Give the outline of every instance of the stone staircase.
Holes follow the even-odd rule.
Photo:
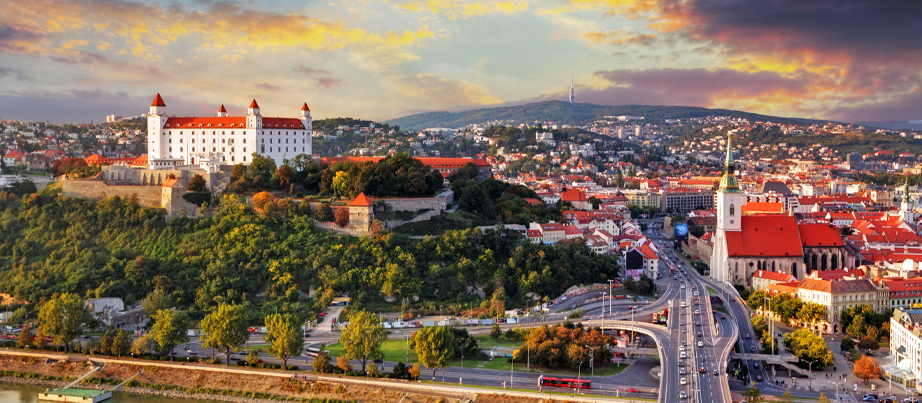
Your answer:
[[[215,194],[222,193],[226,188],[230,182],[231,176],[223,172],[211,173],[211,186]]]

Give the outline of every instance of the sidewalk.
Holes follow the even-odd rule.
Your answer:
[[[871,379],[867,384],[853,374],[853,364],[841,352],[840,345],[842,337],[832,337],[824,335],[827,346],[834,355],[834,366],[812,371],[816,377],[812,381],[812,389],[810,380],[802,378],[796,379],[796,387],[786,368],[777,368],[775,377],[768,376],[773,385],[775,380],[785,382],[785,386],[793,390],[812,391],[825,391],[830,400],[835,400],[837,388],[844,401],[857,401],[852,399],[859,399],[869,393],[877,394],[881,397],[890,396],[890,392],[900,400],[909,396],[901,384],[891,384],[885,379]],[[879,350],[872,352],[871,357],[880,363],[883,358],[889,355],[889,347],[883,347]],[[874,384],[874,391],[870,386]],[[782,327],[781,333],[785,333]],[[855,388],[857,384],[857,393]]]

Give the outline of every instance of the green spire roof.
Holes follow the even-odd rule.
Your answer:
[[[740,192],[738,181],[734,173],[734,164],[732,154],[731,138],[728,133],[727,148],[727,155],[725,163],[725,172],[720,182],[718,192],[730,192],[735,193]]]

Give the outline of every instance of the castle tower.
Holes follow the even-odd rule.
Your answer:
[[[305,151],[301,152],[307,155],[312,155],[312,119],[308,105],[304,103],[300,111],[300,115],[299,119],[306,131],[306,138],[302,141],[306,141]]]
[[[247,128],[257,128],[257,129],[262,127],[262,117],[260,114],[260,109],[255,99],[254,98],[248,108],[247,123]]]
[[[150,112],[147,116],[148,120],[148,155],[149,160],[164,158],[160,142],[166,141],[162,137],[162,131],[167,121],[166,110],[166,105],[159,93],[158,93],[150,106]]]
[[[220,108],[217,115],[219,117],[227,117],[227,112],[223,104],[220,107]]]
[[[729,253],[726,238],[726,232],[740,232],[742,228],[741,223],[741,206],[742,194],[739,188],[738,180],[735,176],[735,169],[732,152],[731,138],[728,134],[727,153],[725,163],[725,172],[721,179],[717,195],[717,216],[718,220],[714,237],[714,247],[711,259],[711,276],[718,280],[730,282],[731,277],[729,263]]]
[[[354,228],[361,231],[367,231],[371,228],[373,213],[373,202],[361,192],[348,206],[349,210],[349,225]]]
[[[304,103],[301,109],[300,114],[301,119],[310,119],[310,110],[307,104],[305,103]]]
[[[569,101],[571,104],[575,103],[575,92],[573,80],[573,75],[571,72],[571,84],[569,94]]]

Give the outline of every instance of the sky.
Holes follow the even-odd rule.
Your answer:
[[[922,2],[915,0],[445,0],[264,1],[4,0],[0,12],[0,119],[44,120],[60,123],[104,122],[106,115],[136,116],[145,113],[157,92],[165,99],[168,114],[179,116],[214,115],[222,103],[232,115],[244,114],[252,98],[257,100],[264,116],[297,116],[303,102],[309,104],[314,118],[349,117],[383,120],[421,111],[448,110],[567,98],[572,73],[578,102],[601,104],[683,105],[735,109],[780,116],[857,121],[902,121],[922,119]]]

